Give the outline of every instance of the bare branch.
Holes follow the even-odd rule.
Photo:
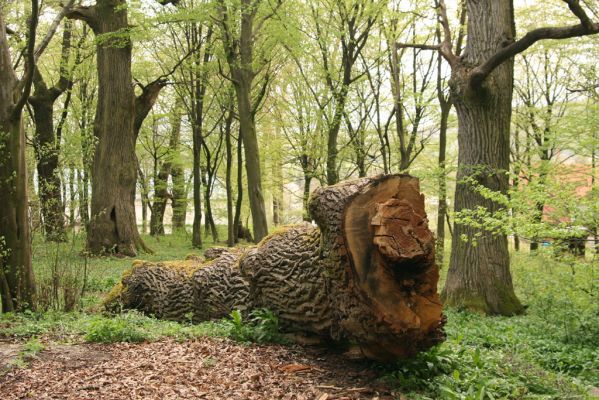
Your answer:
[[[68,2],[56,16],[51,24],[49,29],[44,37],[37,47],[34,52],[34,58],[36,62],[39,58],[50,42],[62,20],[74,4],[75,0],[69,0]]]
[[[459,61],[458,57],[453,53],[452,47],[452,37],[449,22],[447,15],[447,11],[446,6],[444,0],[435,0],[435,3],[438,15],[439,22],[442,28],[443,32],[443,38],[440,45],[440,51],[442,55],[448,62],[453,68]]]
[[[410,48],[426,50],[432,50],[439,51],[441,48],[441,44],[431,45],[425,44],[407,43],[403,43],[397,42],[399,43],[396,43],[397,48]]]
[[[583,26],[588,30],[593,30],[593,24],[589,17],[581,6],[578,0],[562,0],[567,3],[569,8],[572,12],[572,13],[578,17],[580,21],[582,26]]]
[[[470,75],[470,85],[477,86],[481,84],[491,72],[505,61],[526,50],[538,41],[548,39],[565,39],[595,34],[599,32],[599,23],[592,23],[590,30],[581,24],[572,26],[560,27],[545,27],[536,29],[529,32],[520,39],[501,49],[481,65],[473,69]]]
[[[35,48],[35,39],[39,14],[39,7],[38,0],[31,0],[31,4],[32,12],[29,24],[27,51],[25,67],[25,75],[19,85],[23,88],[20,96],[12,111],[13,118],[20,117],[22,111],[30,95],[32,85],[35,66],[34,50]]]

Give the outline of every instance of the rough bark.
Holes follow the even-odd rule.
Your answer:
[[[54,130],[54,118],[53,111],[55,101],[66,88],[58,87],[48,88],[37,68],[34,73],[34,95],[30,97],[29,102],[33,109],[33,117],[35,125],[34,147],[38,177],[39,196],[45,237],[51,241],[65,241],[65,225],[61,192],[61,183],[60,174],[58,170],[60,145],[57,141]]]
[[[32,265],[28,205],[25,136],[22,119],[22,110],[30,94],[34,64],[33,55],[38,6],[36,1],[32,1],[32,19],[30,25],[27,50],[25,75],[22,81],[18,80],[13,69],[8,41],[6,35],[6,25],[0,8],[0,205],[0,292],[2,312],[17,311],[29,308],[35,308],[35,283]]]
[[[173,166],[171,174],[173,187],[172,190],[172,196],[171,201],[173,213],[172,216],[172,225],[173,233],[179,231],[185,231],[186,225],[186,218],[188,201],[187,200],[187,186],[185,181],[184,170],[178,162]]]
[[[507,194],[508,184],[511,109],[513,86],[513,59],[505,62],[496,68],[481,85],[473,85],[470,66],[482,63],[504,45],[506,38],[514,38],[515,32],[512,6],[510,1],[486,1],[480,2],[468,1],[468,42],[461,62],[453,67],[450,85],[458,119],[458,142],[459,150],[455,197],[455,211],[472,210],[482,207],[491,213],[499,211],[502,206],[478,193],[466,179],[474,179],[476,184],[497,192]],[[511,315],[521,312],[523,308],[514,292],[509,266],[509,256],[506,235],[455,223],[449,270],[443,296],[447,304],[491,314]],[[469,241],[463,241],[461,237],[466,237]]]
[[[93,254],[112,252],[133,256],[140,250],[149,251],[142,240],[137,229],[134,204],[137,174],[137,166],[135,150],[135,97],[133,89],[131,71],[131,42],[128,32],[129,27],[125,0],[97,0],[96,5],[89,7],[77,7],[67,13],[67,17],[81,19],[88,23],[97,37],[103,38],[97,42],[98,101],[94,125],[94,134],[98,140],[94,155],[92,170],[92,187],[91,214],[87,234],[87,249]]]
[[[255,247],[219,250],[208,256],[217,258],[204,262],[193,260],[159,263],[137,262],[107,299],[107,306],[114,309],[135,308],[162,318],[184,320],[192,313],[194,321],[226,317],[234,308],[245,312],[265,306],[277,314],[283,330],[327,340],[356,344],[366,357],[381,360],[390,360],[409,357],[443,340],[442,326],[444,319],[437,291],[438,269],[434,259],[434,238],[428,227],[418,180],[406,175],[389,175],[344,182],[337,185],[318,189],[313,194],[309,208],[319,227],[307,224],[288,227],[266,238]]]

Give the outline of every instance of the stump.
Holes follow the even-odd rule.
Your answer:
[[[161,318],[200,321],[224,317],[237,308],[245,313],[256,308],[267,308],[277,314],[282,331],[295,333],[357,346],[366,357],[386,361],[410,357],[444,340],[442,306],[437,292],[438,270],[434,257],[434,237],[427,225],[423,196],[419,191],[419,179],[406,175],[386,175],[343,182],[336,185],[317,189],[312,195],[309,206],[311,215],[318,227],[306,224],[283,228],[267,237],[255,247],[210,250],[206,261],[192,260],[159,263],[135,262],[106,301],[107,308],[137,309]]]

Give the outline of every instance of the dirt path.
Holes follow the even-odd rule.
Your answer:
[[[0,377],[0,399],[11,399],[236,399],[295,399],[337,400],[344,399],[392,399],[400,397],[377,380],[379,373],[370,364],[349,360],[341,355],[327,353],[311,348],[292,346],[245,346],[227,340],[204,338],[180,343],[172,340],[141,344],[134,344],[51,346],[32,361],[28,368],[14,368]]]

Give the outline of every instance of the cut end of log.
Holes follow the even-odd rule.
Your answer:
[[[406,262],[427,265],[434,261],[434,238],[427,225],[426,216],[417,213],[407,200],[391,199],[383,203],[377,203],[375,207],[376,212],[371,221],[374,231],[374,238],[373,242],[379,252],[390,262],[398,265]]]
[[[343,223],[345,250],[349,256],[355,289],[371,310],[375,320],[371,322],[378,332],[367,333],[364,342],[360,345],[364,353],[373,359],[406,358],[443,340],[444,336],[442,329],[444,321],[441,302],[437,290],[439,274],[434,255],[434,237],[428,226],[424,205],[424,196],[419,192],[419,179],[406,175],[395,175],[376,178],[362,189],[346,207]]]

